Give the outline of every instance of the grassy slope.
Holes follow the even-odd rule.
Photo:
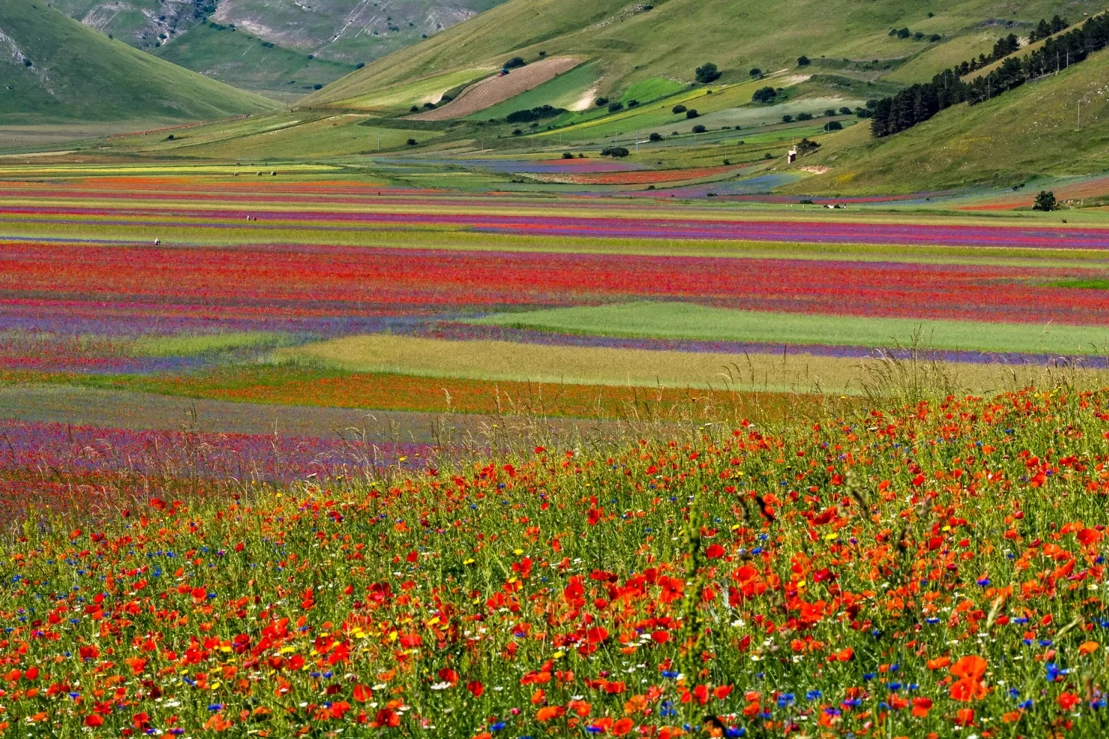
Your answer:
[[[197,120],[260,112],[276,107],[271,101],[227,86],[134,49],[86,27],[42,3],[29,0],[5,0],[0,6],[0,31],[8,40],[0,39],[0,103],[0,120],[10,123],[62,121],[68,120],[99,121],[139,119]],[[34,66],[25,67],[20,57],[30,58]]]
[[[193,27],[184,34],[157,48],[155,55],[173,63],[236,87],[284,100],[298,98],[312,91],[315,85],[326,85],[354,70],[354,65],[309,58],[306,54],[276,46],[267,46],[263,40],[241,31],[204,24]]]
[[[957,106],[918,126],[883,140],[873,140],[864,126],[826,138],[823,152],[803,162],[831,167],[830,171],[792,186],[792,191],[808,193],[890,193],[958,187],[970,184],[1017,185],[1043,176],[1081,174],[1109,169],[1109,98],[1104,93],[1104,81],[1109,73],[1109,52],[1101,52],[1058,76],[1030,84],[975,107]],[[1082,131],[1077,130],[1078,101],[1082,101]]]
[[[1096,3],[1083,1],[1065,7],[1051,0],[1031,0],[1014,12],[1009,4],[993,0],[938,0],[928,5],[932,18],[922,9],[891,0],[862,4],[848,0],[791,0],[777,4],[772,12],[742,1],[665,0],[648,12],[635,12],[622,0],[513,0],[426,41],[370,65],[312,97],[309,102],[333,103],[403,81],[427,76],[458,67],[499,60],[513,53],[534,57],[540,51],[575,54],[600,62],[608,89],[621,89],[633,82],[655,76],[668,76],[689,81],[697,65],[711,59],[734,77],[745,75],[748,68],[777,69],[793,65],[798,55],[870,59],[909,58],[928,50],[931,45],[888,37],[888,29],[895,26],[956,36],[969,32],[979,33],[985,20],[1002,17],[1026,24],[1055,12],[1076,13],[1101,9]]]

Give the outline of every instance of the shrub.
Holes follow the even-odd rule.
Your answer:
[[[417,145],[417,141],[413,138],[409,138],[406,142],[407,147],[408,146],[415,146]]]
[[[627,157],[630,153],[628,149],[624,147],[614,146],[616,147],[605,147],[600,153],[601,156],[608,156],[618,158]]]
[[[851,108],[844,106],[845,107],[840,107],[838,111],[840,115],[851,115],[852,113]]]
[[[685,113],[686,119],[694,119],[700,116],[696,109],[688,109]]]
[[[710,83],[720,78],[721,74],[715,64],[711,63],[707,63],[695,69],[695,78],[698,83],[705,84]]]
[[[793,118],[791,115],[787,114],[784,114],[781,119],[783,123],[788,123],[792,122]]]
[[[323,84],[317,83],[313,85],[313,89],[315,90],[319,90],[323,88]]]
[[[692,133],[697,134],[703,133],[707,130],[705,126],[699,124],[692,127]]]
[[[804,55],[797,58],[797,66],[802,67],[807,66],[811,63],[808,57]]]
[[[797,114],[796,119],[798,121],[808,121],[813,119],[813,115],[809,113],[804,112]]]
[[[421,110],[420,109],[417,105],[412,105],[409,111],[413,113],[417,113]]]
[[[815,152],[821,146],[819,143],[812,141],[807,138],[803,138],[796,146],[797,151],[800,156]]]
[[[627,101],[627,107],[629,108],[633,108],[638,106],[639,105],[639,101],[635,99],[634,99]]]
[[[505,118],[506,122],[512,124],[527,123],[555,117],[565,112],[563,108],[558,108],[548,105],[544,105],[535,108],[522,110],[511,113]]]
[[[566,160],[570,160],[574,159],[574,155],[572,153],[568,152],[564,152],[562,155],[562,159]]]
[[[526,65],[526,63],[523,58],[519,56],[515,56],[504,63],[503,68],[506,69],[513,69],[522,67]]]
[[[1057,209],[1057,201],[1053,191],[1040,191],[1040,193],[1036,196],[1033,209],[1039,211],[1051,211]]]
[[[775,88],[768,86],[759,89],[753,94],[752,101],[756,103],[765,104],[772,104],[775,102],[777,95]]]
[[[672,113],[677,114],[685,113],[687,110],[686,106],[681,104],[677,104],[672,109]]]
[[[608,111],[611,113],[617,112],[623,109],[624,105],[619,102],[613,102],[608,105]]]
[[[28,58],[24,57],[23,60],[23,65],[28,68],[33,66],[33,61]]]
[[[826,109],[823,114],[824,117],[831,117],[836,115],[836,111],[833,109]]]
[[[938,42],[942,40],[942,36],[939,34],[932,34],[927,38],[931,42]]]
[[[435,104],[429,101],[424,103],[423,108],[428,110],[432,110],[436,108]]]
[[[907,28],[901,28],[896,33],[897,37],[901,39],[908,39],[911,35],[911,31]]]
[[[608,105],[609,101],[607,97],[599,97],[595,99],[594,103],[596,107],[604,107]]]
[[[356,65],[355,69],[361,69],[365,67],[365,63],[364,62],[360,62]]]
[[[753,78],[762,78],[762,70],[756,67],[749,70],[749,76]]]
[[[512,135],[515,136],[519,136],[523,133],[521,129],[517,128],[512,131]]]
[[[652,132],[649,137],[649,141],[653,142],[657,142],[662,141],[662,136],[656,132]]]
[[[833,131],[842,130],[843,126],[841,122],[837,121],[829,121],[823,127],[825,131]]]

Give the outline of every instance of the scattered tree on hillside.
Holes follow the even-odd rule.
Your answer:
[[[808,121],[813,119],[813,115],[809,113],[805,112],[797,113],[796,120],[799,121]]]
[[[804,55],[797,58],[797,66],[801,67],[810,65],[810,61],[808,57]]]
[[[703,133],[707,130],[705,126],[699,124],[692,127],[692,133],[697,134]]]
[[[687,110],[686,106],[681,104],[677,104],[672,109],[672,113],[677,114],[685,113]]]
[[[804,156],[818,150],[822,145],[807,138],[803,138],[795,147],[799,156]]]
[[[506,69],[513,69],[525,66],[526,64],[525,60],[519,56],[515,56],[504,63],[503,68]]]
[[[627,157],[630,153],[628,149],[624,147],[615,146],[613,147],[605,147],[600,153],[601,156],[608,156],[618,158]]]
[[[654,142],[658,142],[662,141],[662,136],[656,132],[652,132],[649,137],[649,141]]]
[[[688,109],[685,113],[686,119],[694,119],[699,117],[699,112],[695,109]]]
[[[784,114],[781,119],[783,123],[788,123],[792,122],[793,118],[793,116],[789,114]]]
[[[768,86],[759,89],[753,94],[752,99],[753,102],[763,104],[772,104],[775,102],[777,95],[777,91],[772,87]]]
[[[1042,191],[1036,196],[1033,209],[1039,211],[1052,211],[1056,209],[1057,205],[1057,201],[1053,191]]]
[[[608,105],[609,101],[608,97],[597,97],[594,102],[597,107],[604,107]]]
[[[749,72],[749,76],[756,79],[761,78],[763,74],[761,69],[756,67],[757,68],[752,68]]]
[[[830,121],[825,123],[823,127],[825,131],[833,131],[842,130],[843,126],[841,122],[837,121]]]
[[[710,83],[720,78],[721,74],[718,69],[717,65],[713,63],[707,63],[695,69],[695,77],[697,82],[703,84]]]
[[[408,146],[415,146],[417,145],[417,141],[413,138],[409,138],[406,142],[407,147]]]

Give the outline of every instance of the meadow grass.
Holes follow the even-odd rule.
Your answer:
[[[294,338],[289,334],[257,331],[253,332],[229,332],[205,334],[150,335],[137,338],[131,341],[128,348],[130,352],[137,356],[154,357],[182,357],[225,352],[246,349],[261,349],[278,347],[291,342]]]
[[[778,427],[737,423],[650,424],[572,446],[494,447],[480,459],[429,458],[416,470],[281,486],[203,483],[145,488],[139,476],[90,477],[66,515],[39,506],[17,519],[3,549],[9,565],[2,621],[16,640],[30,627],[45,632],[8,656],[8,674],[25,684],[4,719],[61,738],[140,728],[194,733],[263,731],[275,736],[343,731],[355,736],[390,730],[433,737],[597,734],[770,736],[805,719],[827,736],[922,736],[998,727],[1021,735],[1103,736],[1107,681],[1101,568],[1105,482],[1090,462],[1103,456],[1107,395],[1054,387],[994,397],[936,400],[909,405],[819,407],[811,418]],[[37,689],[39,679],[77,692],[114,691],[111,704]],[[15,478],[27,500],[48,487],[41,475]],[[24,625],[45,601],[52,605],[41,627]],[[82,484],[77,476],[57,475],[60,486]]]
[[[1109,329],[1098,326],[1053,325],[901,319],[866,316],[758,312],[718,308],[683,302],[639,302],[597,306],[582,306],[533,311],[502,313],[470,321],[474,323],[567,333],[605,336],[754,342],[796,345],[814,344],[871,347],[910,346],[918,336],[918,348],[1102,356],[1109,354]]]
[[[637,387],[685,388],[772,392],[864,394],[873,376],[889,365],[885,360],[818,356],[802,354],[712,353],[540,345],[488,340],[459,341],[380,335],[346,337],[274,351],[274,361],[300,363],[346,371],[498,381],[538,382]],[[1052,377],[1053,370],[1041,366],[959,363],[944,364],[951,385],[977,392],[1019,387]],[[1093,370],[1078,373],[1092,384],[1109,377],[1109,373]]]

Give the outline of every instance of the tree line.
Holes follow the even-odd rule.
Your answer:
[[[996,69],[969,82],[961,79],[962,64],[935,75],[931,82],[916,84],[892,96],[880,100],[874,105],[871,126],[872,136],[885,137],[907,129],[929,119],[942,110],[963,102],[972,105],[982,102],[1044,75],[1056,73],[1086,59],[1088,55],[1109,45],[1109,13],[1091,18],[1080,27],[1063,34],[1049,36],[1040,48],[1022,57],[1007,56]],[[1054,22],[1043,21],[1036,29],[1053,27]]]

